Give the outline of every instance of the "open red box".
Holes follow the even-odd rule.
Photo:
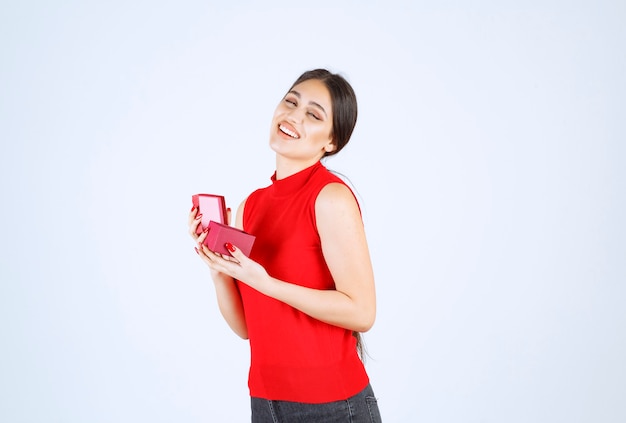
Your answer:
[[[230,253],[225,247],[225,243],[229,242],[240,249],[247,256],[249,256],[255,237],[243,231],[228,225],[227,222],[227,214],[224,196],[209,194],[196,194],[192,196],[192,202],[194,207],[198,208],[198,213],[202,214],[201,222],[197,228],[197,234],[201,234],[205,228],[209,228],[207,236],[203,242],[210,250],[218,253],[230,255]]]

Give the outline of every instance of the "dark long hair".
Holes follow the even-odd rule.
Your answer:
[[[314,79],[324,83],[330,94],[333,118],[332,127],[332,138],[335,149],[331,152],[326,152],[323,156],[329,156],[338,153],[349,141],[357,121],[358,110],[356,96],[353,89],[346,79],[340,75],[332,73],[325,69],[314,69],[303,73],[293,84],[290,89],[303,82],[309,80]]]
[[[318,80],[324,84],[328,90],[330,95],[332,107],[333,120],[332,125],[332,138],[335,149],[331,152],[325,152],[324,157],[337,154],[349,141],[357,121],[358,111],[356,96],[352,87],[345,78],[338,74],[335,74],[325,69],[315,69],[304,72],[290,87],[289,91],[302,82],[313,79]],[[353,335],[356,339],[356,345],[357,351],[362,361],[365,361],[366,351],[361,332],[353,331]]]

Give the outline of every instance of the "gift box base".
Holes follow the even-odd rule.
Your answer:
[[[256,237],[234,227],[212,221],[210,221],[208,226],[209,228],[208,234],[203,243],[205,245],[212,251],[223,254],[231,255],[225,246],[226,243],[230,243],[238,248],[248,257],[250,253]]]

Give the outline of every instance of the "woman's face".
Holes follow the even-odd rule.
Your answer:
[[[278,105],[275,111],[270,132],[270,146],[278,154],[290,159],[308,162],[314,162],[318,160],[327,152],[333,151],[335,147],[332,142],[332,105],[329,92],[323,82],[315,79],[309,79],[295,86],[288,92]]]

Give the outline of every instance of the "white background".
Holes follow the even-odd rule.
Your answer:
[[[269,184],[275,160],[267,142],[273,108],[302,71],[321,66],[345,75],[357,92],[361,114],[350,145],[326,166],[348,176],[359,195],[375,268],[379,303],[376,326],[364,336],[371,356],[366,364],[386,422],[626,422],[626,227],[625,222],[626,4],[619,1],[429,2],[371,1],[261,2],[165,1],[49,2],[28,0],[0,5],[0,420],[6,422],[248,422],[247,344],[229,331],[219,314],[207,269],[197,258],[185,224],[193,192],[223,193],[233,210],[252,189]]]

